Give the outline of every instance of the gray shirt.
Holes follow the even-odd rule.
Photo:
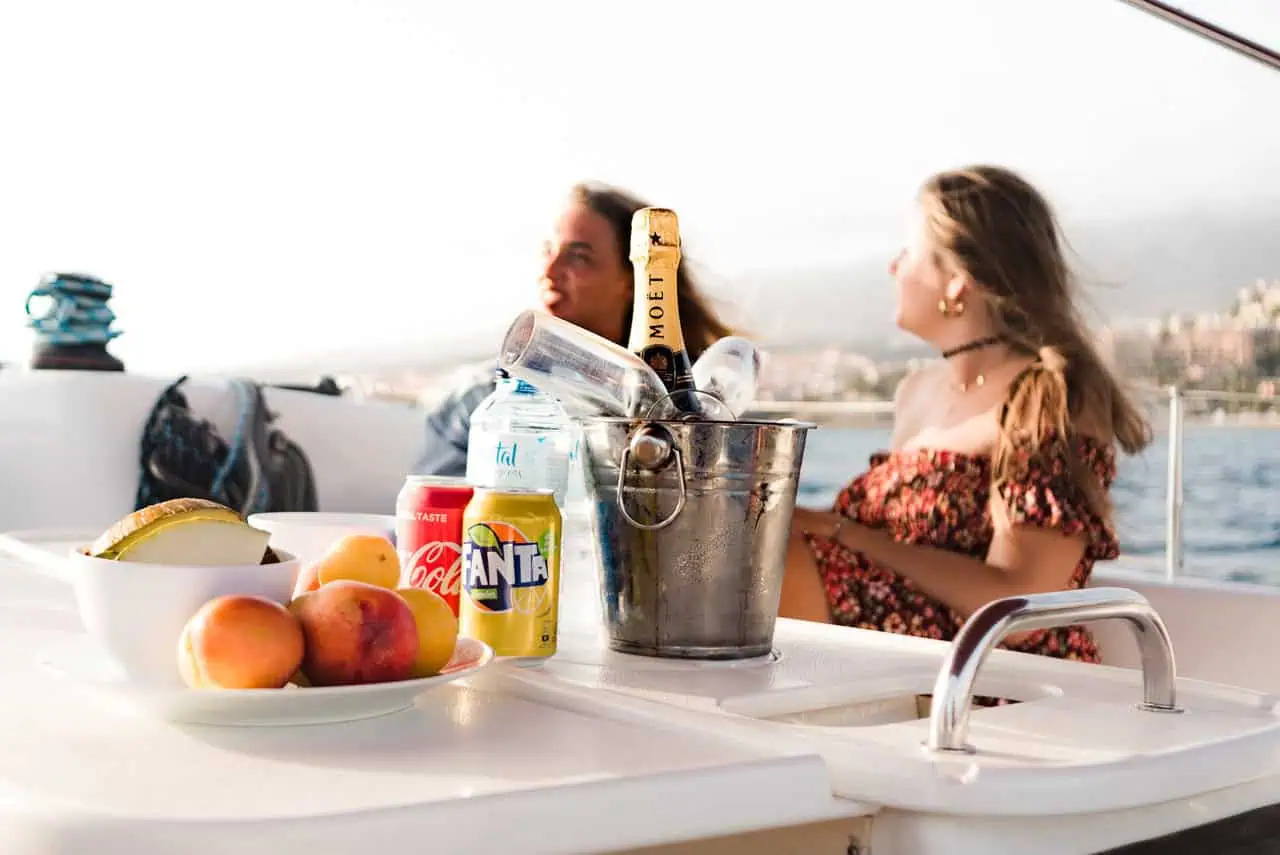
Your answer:
[[[465,474],[471,415],[477,406],[496,388],[493,364],[486,364],[484,368],[452,390],[428,413],[425,426],[425,445],[412,474],[452,476],[461,476]]]

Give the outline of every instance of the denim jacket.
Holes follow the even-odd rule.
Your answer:
[[[465,475],[471,413],[495,388],[494,365],[487,364],[447,394],[427,416],[425,427],[425,445],[413,470],[414,474],[454,476]]]

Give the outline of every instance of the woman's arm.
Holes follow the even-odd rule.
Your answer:
[[[866,527],[834,513],[808,511],[802,524],[815,534],[826,534],[850,549],[912,581],[921,590],[952,608],[965,617],[990,601],[1004,597],[1065,589],[1086,547],[1084,536],[1067,536],[1052,530],[998,523],[991,545],[984,560],[933,546],[897,542],[884,530]]]

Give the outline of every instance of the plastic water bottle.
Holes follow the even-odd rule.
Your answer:
[[[500,488],[509,487],[551,489],[562,512],[566,504],[571,456],[575,449],[575,433],[572,422],[559,402],[522,380],[513,378],[499,368],[497,388],[472,412],[465,479],[474,486]]]

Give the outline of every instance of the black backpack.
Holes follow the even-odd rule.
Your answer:
[[[261,386],[246,380],[231,381],[239,403],[239,416],[231,443],[224,442],[211,422],[195,417],[180,387],[189,378],[184,375],[164,390],[153,407],[143,430],[140,451],[141,475],[136,497],[135,510],[173,498],[203,498],[231,507],[245,516],[255,513],[279,511],[315,511],[318,507],[313,469],[303,451],[282,432],[270,426],[277,416],[267,410]]]

